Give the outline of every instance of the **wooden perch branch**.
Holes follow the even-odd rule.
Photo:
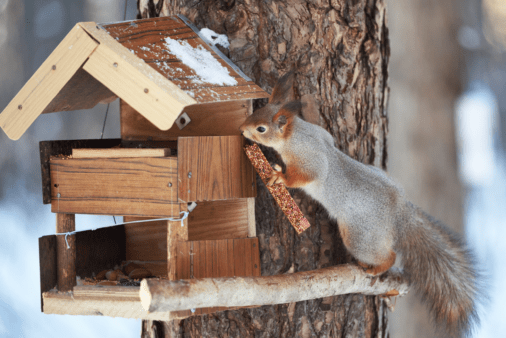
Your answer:
[[[175,281],[152,279],[146,279],[141,282],[140,297],[143,308],[149,312],[185,310],[206,307],[235,307],[280,304],[352,293],[360,293],[368,295],[405,295],[408,291],[408,284],[398,271],[390,271],[378,277],[366,274],[362,269],[354,265],[341,265],[333,267],[310,271],[275,276],[207,278]]]

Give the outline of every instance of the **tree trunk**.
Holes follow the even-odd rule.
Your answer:
[[[183,14],[199,28],[207,27],[220,34],[226,34],[230,41],[230,50],[221,50],[261,87],[270,92],[279,77],[291,69],[296,71],[295,90],[297,95],[306,105],[303,113],[306,120],[321,125],[332,133],[339,148],[357,160],[384,168],[386,163],[387,118],[386,114],[389,47],[384,0],[378,0],[284,1],[235,0],[205,1],[174,1],[160,5],[163,0],[152,0],[139,11],[144,17]],[[170,323],[144,321],[142,337],[315,337],[387,337],[386,306],[379,297],[351,294],[301,302],[217,313]],[[306,271],[349,262],[353,260],[343,245],[335,222],[328,219],[325,211],[296,189],[291,192],[312,226],[300,235],[296,233],[259,178],[256,206],[257,233],[259,237],[262,275],[276,275],[290,271]],[[269,160],[274,160],[277,155],[264,149]],[[258,107],[266,102],[255,102]],[[147,1],[140,1],[141,7]]]

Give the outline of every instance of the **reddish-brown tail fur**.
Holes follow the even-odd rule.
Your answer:
[[[456,336],[467,335],[471,329],[472,323],[478,320],[476,313],[476,301],[480,295],[477,282],[478,276],[473,265],[474,261],[472,256],[460,239],[431,217],[420,209],[408,203],[410,211],[403,225],[399,225],[398,250],[402,253],[404,269],[411,283],[423,300],[429,307],[438,328],[443,329],[448,336]]]

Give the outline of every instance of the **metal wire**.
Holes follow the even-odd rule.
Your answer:
[[[107,118],[110,105],[110,103],[108,103],[106,111],[104,120],[103,125],[103,126],[100,139],[103,139],[104,132],[106,124],[106,122]]]

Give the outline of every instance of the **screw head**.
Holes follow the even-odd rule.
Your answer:
[[[172,183],[170,181],[168,184],[168,187],[172,187]]]
[[[118,63],[114,62],[116,63],[113,63],[113,65],[114,67],[118,67]]]
[[[57,198],[60,198],[61,196],[61,194],[59,193],[57,193]]]
[[[56,65],[53,65],[52,68],[52,70],[56,70]]]
[[[192,172],[188,172],[188,178],[191,178],[192,176]]]
[[[22,104],[18,105],[18,110],[22,110],[22,105],[20,105]]]
[[[148,88],[145,88],[144,91],[146,93],[148,93],[149,92]]]

